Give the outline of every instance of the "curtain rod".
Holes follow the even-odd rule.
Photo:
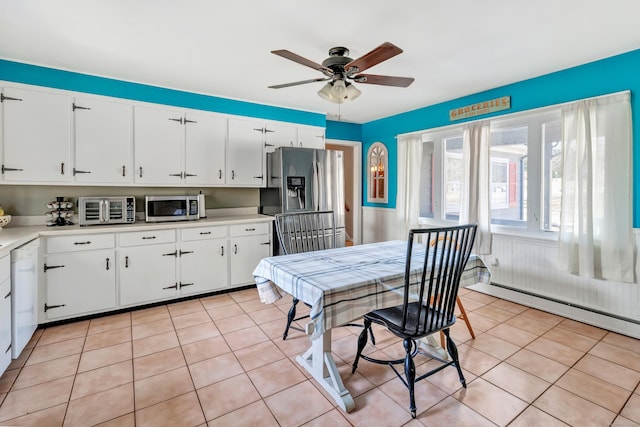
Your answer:
[[[438,132],[446,131],[447,129],[457,127],[463,124],[469,124],[487,120],[501,119],[520,114],[526,114],[544,110],[557,108],[577,102],[608,97],[618,95],[632,93],[629,89],[621,91],[590,97],[578,99],[557,104],[554,104],[542,107],[538,107],[526,110],[493,116],[489,118],[477,119],[459,123],[445,125],[433,128],[430,128],[401,134],[397,134],[394,138],[396,139],[403,137],[408,137],[422,135],[425,133]]]

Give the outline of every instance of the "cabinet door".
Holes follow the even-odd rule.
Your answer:
[[[183,161],[182,156],[183,150],[184,128],[181,113],[169,110],[140,107],[135,107],[134,114],[134,132],[135,182],[143,184],[178,184],[182,182]]]
[[[145,303],[177,296],[176,263],[176,247],[174,243],[163,244],[122,248],[119,253],[120,283],[120,304],[125,305]]]
[[[225,166],[226,155],[225,151],[227,127],[227,119],[213,115],[190,113],[185,116],[187,120],[185,127],[185,184],[224,184],[226,175]]]
[[[269,235],[249,235],[251,236],[232,237],[230,241],[230,280],[231,286],[235,286],[254,283],[253,272],[261,259],[270,256],[270,239]]]
[[[12,322],[11,307],[11,284],[9,278],[0,283],[0,377],[11,362],[11,328]]]
[[[263,176],[264,159],[263,154],[263,143],[262,122],[229,119],[228,124],[228,165],[227,169],[228,173],[227,184],[232,185],[251,187],[258,187],[262,186],[264,181]]]
[[[44,276],[46,285],[45,314],[48,319],[75,316],[116,307],[115,288],[115,253],[114,249],[104,250],[54,254],[48,254],[45,258],[45,271]]]
[[[227,260],[228,256],[227,243],[227,238],[222,239],[213,239],[185,242],[182,243],[180,253],[180,291],[182,295],[201,293],[224,288],[228,286],[228,273]]]
[[[4,142],[3,147],[3,173],[4,181],[15,182],[69,182],[71,177],[70,151],[71,99],[65,95],[13,88],[3,88],[4,99],[2,103],[3,111]]]
[[[265,148],[266,152],[272,152],[279,147],[292,147],[297,146],[296,139],[296,126],[277,123],[267,123],[265,126],[265,131],[264,135],[265,141]]]
[[[297,130],[297,144],[299,147],[308,148],[325,149],[325,132],[324,128],[319,127],[305,126],[300,126]]]
[[[133,181],[131,162],[131,139],[132,107],[128,105],[119,103],[87,98],[75,98],[73,107],[75,138],[75,160],[72,172],[75,182],[88,183],[127,183]]]

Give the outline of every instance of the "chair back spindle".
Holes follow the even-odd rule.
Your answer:
[[[334,214],[333,211],[314,211],[312,212],[303,212],[276,214],[275,219],[276,230],[279,242],[284,254],[291,254],[336,248],[336,234]]]

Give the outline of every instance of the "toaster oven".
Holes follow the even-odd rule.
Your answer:
[[[78,198],[78,212],[79,222],[80,226],[95,225],[135,223],[135,198],[130,196],[124,196],[122,197],[82,197]]]

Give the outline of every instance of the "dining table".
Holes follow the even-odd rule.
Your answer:
[[[355,406],[354,400],[344,385],[334,361],[331,349],[331,332],[333,328],[350,323],[373,310],[402,304],[405,276],[407,241],[394,240],[302,253],[268,257],[261,260],[253,272],[261,302],[268,304],[273,303],[283,297],[283,292],[311,306],[309,322],[305,326],[305,331],[310,337],[310,348],[296,359],[346,412],[350,412]],[[471,253],[461,278],[460,287],[489,282],[491,273],[480,257]],[[410,273],[418,275],[424,264],[424,252],[428,248],[416,251],[415,244],[412,253]]]

